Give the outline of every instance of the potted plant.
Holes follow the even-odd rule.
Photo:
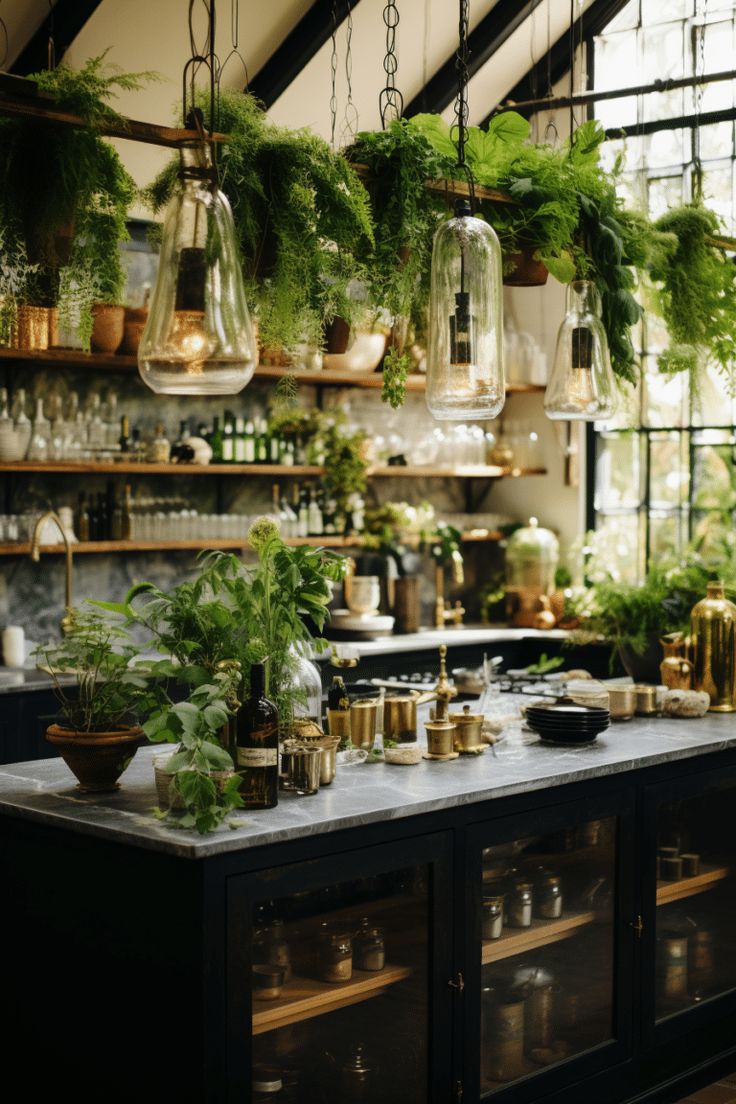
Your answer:
[[[262,347],[292,351],[299,345],[321,346],[325,326],[338,316],[350,324],[363,307],[353,296],[351,286],[364,270],[360,258],[373,242],[369,197],[353,169],[320,138],[306,130],[292,130],[272,125],[253,95],[222,89],[219,95],[217,129],[229,135],[218,156],[221,186],[231,202],[249,296],[254,304]],[[154,212],[162,210],[175,189],[178,160],[171,161],[145,193]],[[206,119],[209,107],[205,96],[198,102]]]
[[[94,792],[112,791],[118,787],[118,779],[128,766],[145,737],[136,719],[151,701],[149,683],[145,675],[130,665],[140,651],[125,628],[99,610],[72,610],[69,630],[59,642],[39,646],[35,653],[40,667],[50,675],[60,707],[62,719],[48,728],[45,738],[57,748],[77,780],[80,790]],[[70,676],[75,680],[70,686],[67,680]]]
[[[0,345],[11,345],[16,348],[35,348],[40,347],[32,333],[33,315],[29,314],[24,304],[32,297],[33,280],[38,270],[38,265],[29,263],[24,243],[17,240],[5,241],[8,236],[0,227]],[[48,319],[46,325],[48,330]]]
[[[74,308],[63,308],[79,321],[83,340],[92,330],[92,306],[98,295],[104,303],[120,296],[125,281],[118,243],[127,237],[126,218],[137,189],[112,146],[99,135],[100,127],[111,121],[120,122],[120,117],[108,104],[120,89],[138,89],[153,73],[128,74],[106,64],[105,54],[89,59],[79,71],[62,64],[55,69],[34,74],[28,78],[61,107],[82,117],[84,126],[39,125],[36,121],[19,118],[0,119],[0,227],[8,248],[23,244],[31,263],[38,266],[34,288],[39,308],[56,308],[61,290],[77,289]]]

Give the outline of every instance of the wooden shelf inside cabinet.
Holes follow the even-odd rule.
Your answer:
[[[521,929],[505,928],[502,935],[497,940],[484,940],[482,946],[482,964],[484,965],[572,937],[582,928],[594,922],[595,914],[592,910],[583,912],[572,912],[559,919],[551,920],[533,920],[530,927]]]
[[[657,881],[656,900],[657,906],[680,900],[706,891],[712,888],[719,882],[727,878],[730,872],[728,867],[704,867],[699,875],[674,881]]]
[[[411,973],[410,968],[387,965],[382,971],[354,971],[351,981],[340,983],[331,983],[294,976],[284,985],[281,997],[273,1001],[253,1001],[252,1034],[257,1035],[350,1006],[381,995],[388,987],[409,977]]]

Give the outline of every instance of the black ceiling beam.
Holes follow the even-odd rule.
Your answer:
[[[54,44],[54,50],[57,63],[99,6],[101,0],[57,0],[52,10],[18,56],[11,68],[14,73],[23,76],[46,69],[48,65],[48,42],[51,27]]]
[[[570,71],[570,31],[568,27],[564,33],[503,99],[502,103],[512,107],[517,102],[532,99],[543,94],[547,89],[548,75],[552,87]],[[574,40],[577,45],[581,38],[587,40],[602,33],[608,24],[627,4],[630,0],[595,0],[588,9],[574,23]],[[485,128],[495,112],[490,112],[481,125]],[[521,114],[532,115],[533,111],[521,111]]]
[[[480,22],[468,37],[469,55],[468,71],[470,76],[477,72],[525,21],[542,0],[498,0],[493,8]],[[455,67],[455,54],[453,53],[405,108],[404,114],[407,118],[422,112],[440,113],[450,104],[457,93],[457,73]]]
[[[249,83],[247,90],[254,94],[267,108],[272,106],[330,37],[333,29],[332,0],[316,0],[309,9]],[[343,22],[350,9],[354,10],[360,0],[337,0],[336,11],[338,26]]]

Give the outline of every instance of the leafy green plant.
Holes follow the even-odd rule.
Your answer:
[[[36,122],[17,118],[0,119],[0,226],[9,249],[23,243],[31,263],[38,266],[29,294],[39,305],[57,305],[61,270],[67,266],[66,291],[77,285],[74,314],[81,314],[81,331],[86,335],[91,329],[92,294],[101,302],[119,302],[125,283],[118,243],[127,237],[126,217],[137,190],[113,147],[99,136],[102,124],[122,121],[108,102],[121,90],[136,89],[155,76],[150,73],[123,73],[106,63],[104,54],[88,60],[80,71],[61,64],[56,70],[40,72],[29,77],[61,107],[79,115],[85,124],[79,127],[55,126],[40,128]]]
[[[5,240],[6,234],[0,228],[0,345],[9,343],[17,315],[17,306],[27,301],[28,289],[32,287],[33,279],[38,270],[38,265],[29,263],[24,243],[16,240],[7,245]]]
[[[337,315],[352,321],[365,309],[352,294],[351,285],[363,270],[360,258],[372,245],[373,235],[368,195],[352,168],[320,138],[306,130],[292,130],[271,124],[256,100],[250,95],[223,89],[219,99],[217,128],[230,136],[219,153],[220,185],[231,202],[247,286],[257,309],[261,344],[289,349],[304,341],[321,346],[324,324]],[[154,212],[161,211],[176,187],[178,160],[172,161],[145,192]],[[206,117],[208,106],[204,94],[198,103]]]
[[[370,193],[375,231],[375,247],[367,263],[367,279],[371,302],[395,323],[396,331],[401,333],[410,321],[421,324],[423,310],[429,298],[429,272],[434,231],[447,213],[442,198],[425,187],[425,182],[447,176],[456,157],[454,145],[450,154],[437,151],[413,121],[398,118],[381,131],[358,133],[354,143],[346,152],[347,158],[367,169],[366,183]],[[400,337],[399,345],[390,349],[385,360],[382,399],[396,409],[403,403],[410,358]]]
[[[546,653],[542,653],[536,663],[529,665],[526,669],[527,673],[533,675],[544,675],[560,668],[565,662],[564,657],[558,656],[549,657]]]
[[[91,734],[109,732],[135,721],[136,717],[152,704],[151,689],[146,673],[130,665],[138,657],[139,649],[125,628],[100,610],[76,610],[71,611],[71,627],[59,642],[39,646],[33,654],[41,666],[49,673],[66,727],[78,732]],[[70,675],[74,677],[73,690],[65,681]]]
[[[658,304],[674,346],[658,358],[662,371],[673,372],[694,368],[700,358],[712,360],[725,375],[733,390],[736,386],[734,363],[736,356],[736,267],[714,241],[721,232],[720,220],[715,213],[699,203],[672,208],[657,220],[656,229],[673,237],[677,245],[664,263],[655,265],[651,273],[652,279],[660,284]]]
[[[374,550],[386,557],[394,560],[400,577],[406,574],[404,559],[408,547],[416,547],[424,545],[435,531],[435,520],[434,509],[431,504],[425,501],[414,507],[405,502],[393,502],[389,501],[365,511],[364,528],[361,536],[363,547],[368,550]]]

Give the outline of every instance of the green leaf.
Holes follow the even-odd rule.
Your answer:
[[[204,741],[201,742],[200,748],[210,768],[214,770],[229,770],[233,768],[233,763],[231,757],[223,748],[211,741]]]
[[[409,121],[409,125],[420,132],[440,154],[455,161],[457,157],[457,151],[455,143],[452,138],[450,126],[440,116],[429,113],[421,113],[412,117]]]
[[[564,253],[559,256],[553,256],[545,254],[541,255],[540,258],[547,268],[551,275],[561,283],[566,284],[570,283],[575,277],[576,271],[575,264],[571,256],[567,253]]]
[[[488,125],[488,134],[509,145],[521,144],[529,138],[531,128],[529,121],[515,111],[504,111],[493,116]]]
[[[229,716],[227,709],[221,704],[213,703],[205,707],[203,713],[205,722],[210,730],[216,731],[221,728],[228,722]]]
[[[197,771],[180,771],[176,776],[176,787],[188,808],[207,808],[216,801],[216,788],[214,782],[204,773]]]

